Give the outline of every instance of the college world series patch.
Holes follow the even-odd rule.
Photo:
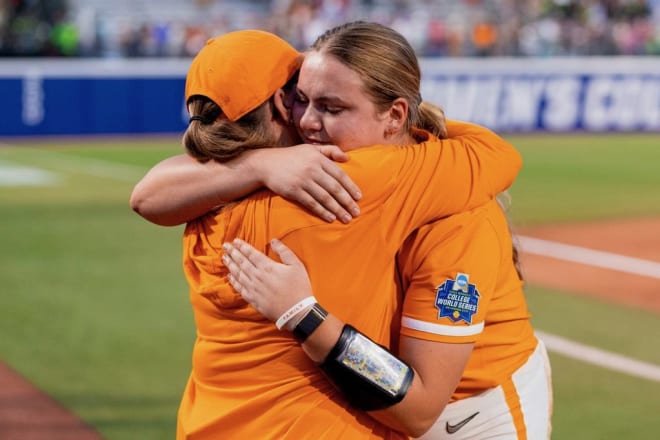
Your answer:
[[[436,294],[435,306],[439,311],[438,318],[447,317],[456,322],[463,320],[468,324],[472,323],[472,315],[477,312],[480,295],[475,285],[469,283],[469,274],[457,273],[456,279],[448,279],[437,287]]]

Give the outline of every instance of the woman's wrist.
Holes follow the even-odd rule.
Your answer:
[[[333,314],[328,314],[321,324],[318,327],[301,345],[305,352],[311,360],[318,364],[323,363],[332,349],[336,344],[341,334],[344,323],[337,318]]]
[[[293,328],[293,335],[300,343],[304,343],[307,338],[318,329],[318,328],[325,320],[328,315],[328,312],[316,302],[307,310],[297,321]]]
[[[264,158],[264,154],[268,153],[267,148],[260,148],[246,151],[241,155],[243,160],[242,164],[245,171],[254,178],[258,186],[262,188],[267,186],[266,184],[268,176],[271,171],[268,166],[270,161]]]
[[[313,307],[317,300],[312,296],[304,298],[296,303],[287,310],[276,320],[275,324],[279,331],[285,328],[290,331],[294,330],[298,322],[303,319],[306,315]]]

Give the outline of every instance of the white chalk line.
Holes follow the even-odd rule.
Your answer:
[[[583,344],[558,336],[539,331],[536,331],[537,336],[542,339],[548,350],[588,363],[601,367],[644,379],[660,382],[660,366],[638,360]]]
[[[521,250],[526,253],[548,257],[616,271],[660,279],[660,263],[642,259],[571,245],[525,236],[517,236]],[[660,382],[660,366],[645,362],[607,351],[544,332],[536,331],[537,335],[543,340],[549,350],[584,362],[633,376],[653,381]]]
[[[7,162],[0,159],[0,187],[37,186],[52,186],[60,183],[61,179],[59,174],[39,168],[23,166],[12,162]]]
[[[144,176],[147,169],[143,167],[134,165],[124,164],[99,159],[75,156],[44,149],[26,149],[23,153],[30,154],[37,158],[35,162],[39,162],[44,166],[57,168],[58,171],[72,173],[89,175],[94,177],[107,178],[129,182],[136,182]]]
[[[526,253],[549,257],[596,267],[658,279],[660,279],[660,263],[648,260],[637,258],[570,245],[560,243],[526,236],[517,236],[521,251]],[[657,292],[660,293],[660,287]]]

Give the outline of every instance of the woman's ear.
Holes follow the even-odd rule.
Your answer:
[[[394,100],[389,110],[388,115],[389,118],[387,130],[387,134],[390,135],[398,133],[405,128],[409,110],[408,101],[401,97]]]
[[[291,110],[290,106],[287,106],[287,95],[283,89],[278,89],[273,96],[273,100],[275,111],[273,116],[281,119],[285,124],[289,124],[291,120]]]

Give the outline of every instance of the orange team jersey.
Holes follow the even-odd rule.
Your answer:
[[[452,343],[474,342],[474,348],[459,384],[452,397],[452,401],[470,396],[505,383],[517,369],[525,363],[536,347],[537,341],[532,328],[523,290],[523,283],[519,277],[512,259],[512,239],[506,216],[495,199],[483,206],[421,227],[408,238],[398,257],[405,294],[401,325],[401,335],[427,340]]]
[[[406,436],[377,422],[366,413],[351,408],[305,353],[290,332],[278,330],[234,291],[226,278],[228,272],[221,261],[223,243],[238,236],[274,258],[268,242],[278,237],[305,263],[316,298],[324,307],[343,321],[350,323],[380,344],[389,345],[391,325],[398,322],[401,306],[395,257],[406,236],[420,226],[436,219],[484,204],[511,184],[521,165],[521,157],[511,145],[487,129],[466,123],[451,123],[450,128],[451,139],[439,140],[423,132],[426,142],[406,147],[376,146],[351,151],[349,162],[340,164],[362,190],[361,214],[348,225],[339,222],[327,223],[292,203],[266,190],[189,223],[184,233],[183,248],[184,271],[189,284],[197,332],[193,353],[192,371],[179,408],[177,439],[238,438],[283,439],[398,439]]]

